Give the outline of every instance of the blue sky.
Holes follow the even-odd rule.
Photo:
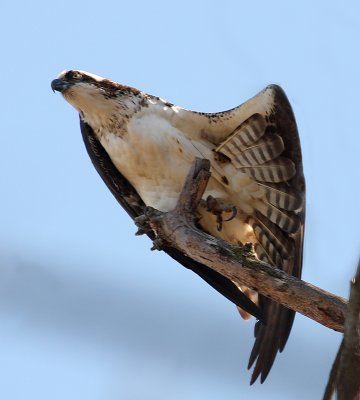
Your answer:
[[[360,9],[357,2],[349,1],[342,5],[335,1],[301,2],[272,1],[124,2],[109,1],[95,2],[80,0],[76,2],[3,2],[0,28],[2,56],[0,180],[1,184],[0,249],[0,399],[88,399],[190,399],[318,399],[323,391],[341,336],[299,315],[284,353],[279,356],[265,384],[248,387],[250,375],[245,369],[252,344],[252,324],[241,321],[232,305],[196,277],[159,252],[151,252],[149,239],[134,237],[135,227],[110,194],[91,165],[81,139],[76,112],[59,96],[50,91],[50,81],[64,69],[79,68],[133,86],[187,108],[200,111],[220,111],[240,104],[270,83],[281,84],[290,99],[297,119],[302,145],[307,187],[307,221],[303,279],[346,298],[359,253],[360,236],[359,141],[358,121]]]

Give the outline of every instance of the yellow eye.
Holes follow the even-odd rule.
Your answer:
[[[82,74],[76,71],[73,71],[72,76],[73,79],[82,79]]]

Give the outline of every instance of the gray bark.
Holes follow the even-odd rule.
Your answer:
[[[189,257],[209,267],[230,279],[237,284],[249,287],[257,291],[261,294],[331,329],[345,333],[344,338],[333,366],[323,400],[329,400],[336,391],[339,400],[360,400],[360,289],[360,262],[356,275],[351,285],[350,303],[345,299],[328,292],[302,280],[294,277],[257,259],[252,244],[247,244],[241,247],[212,237],[196,227],[197,211],[210,176],[210,164],[208,160],[196,159],[188,175],[175,210],[165,213],[148,207],[143,216],[137,218],[136,222],[142,234],[146,229],[151,229],[156,235],[153,248],[160,250],[166,247],[172,247],[178,249]]]

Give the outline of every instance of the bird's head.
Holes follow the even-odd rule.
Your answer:
[[[123,85],[90,73],[78,70],[63,71],[56,79],[51,82],[51,87],[54,92],[57,91],[61,93],[67,101],[77,109],[83,119],[91,124],[94,128],[98,125],[102,125],[106,121],[110,121],[115,114],[119,117],[128,115],[135,111],[134,106],[141,102],[143,95],[139,90]]]

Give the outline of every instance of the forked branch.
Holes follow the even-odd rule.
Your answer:
[[[148,207],[144,215],[138,219],[138,224],[146,222],[154,232],[156,236],[154,245],[157,249],[168,246],[176,248],[191,258],[215,270],[240,285],[244,285],[257,291],[261,294],[291,309],[304,315],[329,328],[342,332],[344,331],[344,324],[348,301],[323,290],[258,260],[251,244],[240,247],[210,236],[196,227],[196,211],[200,203],[210,176],[210,164],[208,160],[196,159],[187,177],[176,207],[172,212],[164,213]]]

